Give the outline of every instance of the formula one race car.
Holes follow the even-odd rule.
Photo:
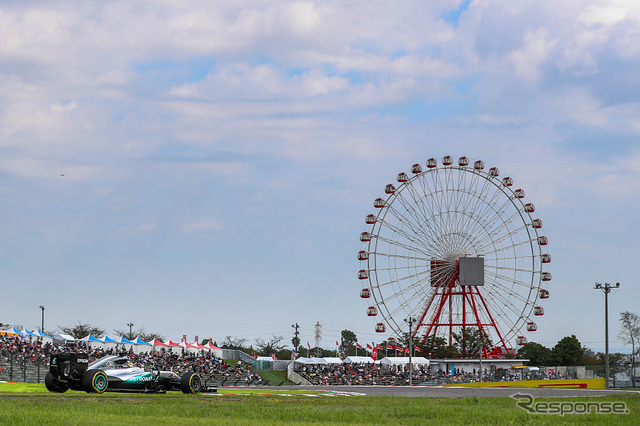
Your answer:
[[[59,353],[50,356],[50,369],[45,378],[46,388],[51,392],[65,393],[68,389],[84,391],[91,393],[102,393],[106,391],[131,392],[164,393],[168,391],[182,391],[183,393],[216,392],[215,387],[205,386],[200,375],[193,372],[188,372],[180,376],[170,371],[147,371],[130,363],[127,357],[113,355],[105,356],[89,363],[88,355],[81,353]]]

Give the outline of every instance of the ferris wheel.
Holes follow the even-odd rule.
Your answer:
[[[366,216],[367,229],[359,235],[363,246],[357,256],[361,264],[358,277],[363,285],[359,296],[369,301],[366,315],[380,319],[375,328],[378,333],[387,333],[387,327],[398,336],[406,334],[405,318],[415,318],[412,335],[424,341],[429,338],[442,337],[451,346],[455,335],[465,330],[475,330],[492,343],[493,351],[513,353],[512,342],[521,345],[528,342],[521,330],[536,331],[538,327],[532,318],[545,314],[539,300],[549,298],[549,291],[542,286],[551,280],[551,274],[543,270],[552,259],[544,250],[548,243],[547,237],[541,234],[542,221],[534,216],[535,206],[525,200],[524,189],[514,189],[512,177],[500,177],[498,167],[486,169],[482,160],[470,164],[468,157],[460,157],[456,164],[451,156],[445,156],[440,163],[434,158],[427,160],[425,171],[419,163],[411,166],[411,174],[398,173],[396,184],[387,184],[384,190],[385,196],[374,200],[374,212]]]

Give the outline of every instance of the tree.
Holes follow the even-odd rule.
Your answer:
[[[138,335],[138,331],[133,329],[130,331],[128,330],[114,329],[114,333],[119,337],[123,337],[128,340],[133,341]]]
[[[347,329],[341,331],[341,340],[340,344],[342,352],[347,355],[351,354],[355,354],[356,347],[357,337],[355,333]]]
[[[465,328],[459,333],[453,333],[453,337],[455,341],[460,355],[476,356],[480,356],[481,349],[489,349],[491,346],[491,342],[488,337],[478,329],[469,328]]]
[[[156,339],[164,341],[166,337],[159,333],[150,332],[146,332],[144,328],[140,328],[138,329],[123,330],[121,329],[114,329],[114,333],[118,336],[123,337],[128,340],[132,341],[137,338],[139,338],[146,342],[150,342]]]
[[[600,364],[600,360],[598,356],[592,349],[587,347],[583,347],[584,359],[585,366],[586,365],[596,365]]]
[[[95,337],[101,336],[105,334],[105,330],[95,326],[85,323],[78,322],[78,324],[72,327],[65,327],[59,326],[60,330],[64,333],[70,335],[76,339],[82,339],[90,334]]]
[[[335,355],[335,350],[333,349],[325,349],[321,347],[315,347],[310,349],[310,355],[320,358],[321,357],[334,357]]]
[[[256,338],[256,353],[263,356],[271,356],[272,354],[276,354],[284,349],[286,345],[281,343],[284,338],[283,336],[277,336],[273,335],[271,339],[267,340],[264,340],[260,338]]]
[[[151,342],[155,340],[156,339],[164,342],[166,338],[164,335],[158,333],[150,332],[148,333],[143,330],[142,329],[139,333],[138,337],[142,340],[146,342]]]
[[[619,336],[620,340],[626,345],[631,345],[632,347],[630,362],[630,375],[633,387],[635,388],[635,367],[636,347],[640,341],[640,318],[637,314],[627,311],[620,313],[621,330],[620,328]]]
[[[226,336],[224,341],[222,341],[222,347],[224,348],[231,349],[235,349],[242,350],[246,348],[244,346],[247,341],[247,339],[243,338],[237,338],[229,335],[227,336]]]
[[[446,339],[442,337],[431,336],[426,339],[423,345],[423,355],[429,355],[435,358],[450,358],[458,354],[457,349],[453,346],[447,344]]]
[[[616,375],[621,372],[625,371],[625,362],[627,358],[626,354],[618,353],[610,353],[609,356],[610,371],[610,375],[613,379],[613,386],[615,386]],[[605,361],[605,354],[599,351],[597,355],[601,362],[600,363],[604,365]]]
[[[567,366],[584,365],[584,353],[581,344],[574,334],[563,338],[552,348],[552,358],[551,362],[556,365]]]
[[[528,359],[529,361],[527,364],[531,366],[545,366],[549,365],[552,358],[552,350],[546,347],[541,344],[534,342],[530,342],[522,346],[518,351],[517,357],[521,359]]]

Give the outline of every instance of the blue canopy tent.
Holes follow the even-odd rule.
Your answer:
[[[143,340],[138,337],[133,343],[137,346],[134,348],[134,352],[138,353],[143,352],[149,350],[151,350],[153,346],[151,343],[143,341]]]
[[[95,337],[90,334],[81,339],[79,339],[79,342],[83,342],[87,344],[87,346],[91,346],[97,344],[101,344],[104,342],[98,338]]]
[[[95,337],[90,334],[89,335],[81,339],[80,340],[80,341],[91,342],[96,342],[100,343],[104,342],[100,339]]]
[[[40,337],[44,337],[51,338],[51,336],[44,333],[38,329],[37,329],[33,332],[36,336]]]
[[[110,348],[117,348],[117,346],[121,343],[118,341],[113,339],[106,335],[100,339],[103,345],[104,350],[105,349]]]

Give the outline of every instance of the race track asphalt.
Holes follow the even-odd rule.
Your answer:
[[[480,397],[484,398],[497,397],[509,397],[519,393],[539,397],[549,398],[556,397],[577,397],[604,396],[619,393],[625,393],[630,391],[619,390],[573,389],[529,388],[484,388],[462,387],[389,386],[280,386],[276,387],[265,387],[273,390],[322,391],[329,391],[353,393],[372,396],[377,395],[412,397],[438,397],[449,398]],[[640,392],[636,392],[640,397]]]

